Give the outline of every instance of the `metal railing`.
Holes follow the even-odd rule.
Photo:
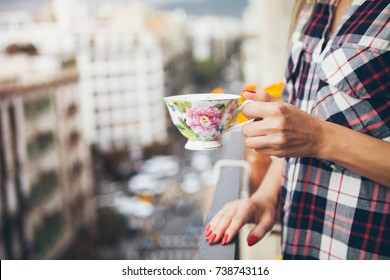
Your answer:
[[[249,165],[244,159],[244,143],[240,132],[231,132],[224,137],[224,147],[222,159],[215,164],[214,171],[215,178],[217,179],[215,187],[214,196],[205,223],[207,225],[213,216],[227,203],[240,197],[244,197],[248,195],[247,191],[250,169]],[[199,245],[197,260],[230,260],[239,259],[238,236],[231,242],[223,246],[219,243],[210,245],[204,237],[204,231],[202,233]]]

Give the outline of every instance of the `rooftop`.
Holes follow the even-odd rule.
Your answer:
[[[0,97],[15,94],[24,94],[39,89],[57,86],[61,84],[72,83],[78,81],[78,74],[76,66],[62,67],[55,67],[42,72],[31,68],[32,67],[24,67],[29,59],[25,57],[23,58],[18,55],[4,56],[0,57],[1,61],[7,60],[6,65],[10,65],[6,69],[0,70]],[[39,60],[34,61],[39,65]]]

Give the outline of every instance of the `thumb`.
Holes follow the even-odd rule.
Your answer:
[[[280,100],[276,98],[269,94],[265,92],[257,92],[250,90],[243,90],[242,92],[245,98],[248,99],[255,101],[268,102],[273,102],[278,101]]]
[[[261,240],[267,233],[271,228],[264,223],[265,222],[261,222],[255,226],[248,236],[247,239],[248,246],[252,246]]]

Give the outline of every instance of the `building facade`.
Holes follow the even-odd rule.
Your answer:
[[[192,50],[194,61],[202,61],[211,60],[216,63],[219,64],[223,63],[230,58],[229,56],[234,48],[237,41],[240,37],[241,31],[241,24],[239,20],[230,18],[221,18],[210,16],[206,17],[201,17],[193,19],[190,24],[190,32],[192,43]]]
[[[242,55],[243,66],[242,67],[245,84],[254,83],[261,87],[267,86],[269,84],[281,81],[284,77],[284,69],[287,65],[288,45],[288,33],[290,22],[292,8],[294,1],[277,0],[273,1],[259,0],[250,0],[248,6],[243,15],[243,32]]]
[[[95,224],[94,187],[89,147],[84,139],[81,122],[78,80],[77,70],[73,68],[57,72],[51,76],[46,76],[44,80],[37,79],[32,83],[21,83],[16,80],[0,83],[0,159],[1,235],[2,252],[4,259],[54,259],[62,255],[79,232],[86,229],[93,229]]]
[[[54,18],[58,21],[36,23],[24,13],[0,13],[0,49],[5,50],[10,44],[33,44],[42,56],[50,56],[54,55],[60,58],[60,64],[66,64],[71,57],[76,57],[80,80],[80,88],[83,123],[83,127],[87,141],[91,144],[95,144],[103,151],[126,149],[131,145],[144,146],[156,142],[167,143],[167,126],[165,120],[166,113],[162,99],[164,95],[164,62],[162,48],[156,35],[143,26],[144,16],[143,7],[135,5],[130,8],[118,9],[120,14],[107,14],[104,19],[79,19],[71,24],[67,18],[77,6],[72,0],[72,5],[66,1],[55,1],[53,7]]]
[[[162,100],[164,96],[164,66],[161,48],[154,36],[144,29],[131,29],[112,26],[94,29],[78,35],[79,52],[77,58],[82,96],[82,109],[84,116],[84,129],[90,142],[94,143],[104,151],[123,149],[132,145],[143,146],[157,142],[164,143],[167,139],[167,132],[165,120],[165,109]]]

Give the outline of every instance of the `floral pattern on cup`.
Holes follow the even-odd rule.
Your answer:
[[[220,113],[218,108],[214,106],[198,105],[199,106],[191,107],[185,111],[186,117],[185,121],[189,127],[201,137],[206,136],[211,133],[215,133],[216,129],[220,126],[222,117]]]
[[[202,141],[210,141],[219,140],[224,130],[230,126],[234,118],[234,113],[238,105],[238,100],[226,100],[228,99],[217,102],[219,103],[205,101],[193,103],[189,101],[177,100],[173,100],[168,106],[172,120],[181,133],[187,138]]]

